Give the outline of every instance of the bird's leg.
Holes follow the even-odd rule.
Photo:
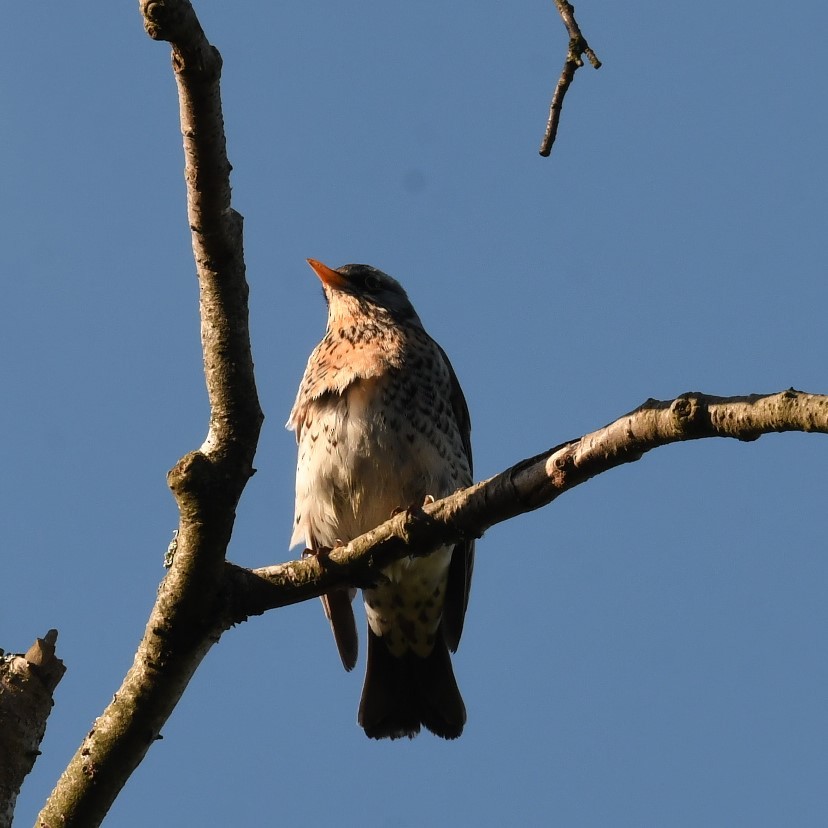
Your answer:
[[[340,539],[335,539],[333,547],[327,547],[319,545],[313,540],[310,548],[305,548],[301,556],[303,559],[309,557],[315,557],[319,559],[323,566],[329,560],[330,554],[334,549],[341,547],[345,545]]]
[[[313,543],[311,548],[306,548],[302,553],[301,558],[314,557],[318,559],[322,568],[334,568],[338,565],[330,561],[330,556],[331,552],[346,545],[341,539],[335,539],[334,543],[332,547],[324,547]],[[355,588],[364,589],[369,589],[377,587],[389,581],[381,572],[377,572],[369,578],[358,579],[353,581],[348,587],[342,587],[342,589],[351,589]]]
[[[435,498],[428,493],[424,498],[422,505],[419,505],[415,503],[407,507],[398,507],[393,510],[390,517],[394,517],[403,512],[415,512],[421,509],[425,506],[429,505],[435,502]]]
[[[399,507],[393,510],[391,516],[392,518],[403,512],[414,515],[422,511],[423,507],[427,506],[435,502],[435,498],[428,493],[424,498],[422,505],[416,503],[412,504],[405,508]],[[413,553],[408,556],[411,560],[420,556],[416,553]]]

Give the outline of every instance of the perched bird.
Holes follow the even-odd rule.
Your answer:
[[[358,263],[334,269],[309,258],[309,264],[321,281],[328,306],[327,331],[310,356],[287,426],[296,432],[298,447],[295,518],[291,547],[302,542],[314,553],[343,544],[386,521],[398,510],[443,497],[473,482],[468,407],[451,364],[441,347],[428,335],[400,283],[381,271]],[[454,675],[449,652],[457,650],[463,627],[473,563],[473,540],[441,548],[424,557],[407,557],[385,568],[374,587],[363,589],[368,626],[367,668],[357,720],[370,738],[414,737],[422,726],[447,740],[460,737],[467,716]],[[351,603],[355,591],[339,590],[322,599],[344,667],[351,670],[357,661],[357,635]]]

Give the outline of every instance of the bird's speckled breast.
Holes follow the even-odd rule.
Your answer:
[[[337,541],[346,542],[385,521],[399,508],[422,504],[427,494],[439,499],[472,481],[454,414],[449,405],[451,377],[438,351],[426,334],[422,339],[400,355],[401,369],[387,367],[377,375],[353,379],[342,391],[329,390],[309,400],[311,386],[306,387],[299,432],[295,524],[292,544],[313,538],[322,546],[333,546]],[[365,592],[366,610],[372,631],[383,637],[393,655],[400,655],[410,649],[423,657],[431,651],[442,612],[451,548],[447,546],[424,558],[405,558],[384,570],[387,582]]]

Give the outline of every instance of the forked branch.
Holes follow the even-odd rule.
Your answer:
[[[109,706],[93,724],[39,816],[39,826],[91,828],[100,824],[122,787],[158,735],[205,654],[219,638],[214,622],[221,614],[226,549],[232,532],[236,506],[250,476],[262,418],[255,387],[248,329],[248,294],[243,257],[241,216],[230,208],[230,184],[219,85],[222,61],[218,51],[209,44],[188,0],[139,0],[146,30],[153,39],[169,41],[179,95],[181,126],[184,144],[188,215],[199,282],[202,349],[210,409],[209,431],[201,447],[185,455],[167,475],[179,509],[179,524],[170,569],[162,584],[133,664]]]
[[[566,58],[552,98],[545,134],[539,151],[540,155],[545,157],[549,156],[557,134],[564,98],[574,78],[576,70],[583,65],[582,55],[586,55],[593,67],[597,70],[602,64],[582,34],[574,15],[575,9],[567,0],[554,0],[569,35],[569,44]]]

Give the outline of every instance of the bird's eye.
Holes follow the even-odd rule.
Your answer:
[[[377,277],[372,274],[365,275],[364,284],[365,288],[371,291],[377,291],[380,287],[380,281]]]

